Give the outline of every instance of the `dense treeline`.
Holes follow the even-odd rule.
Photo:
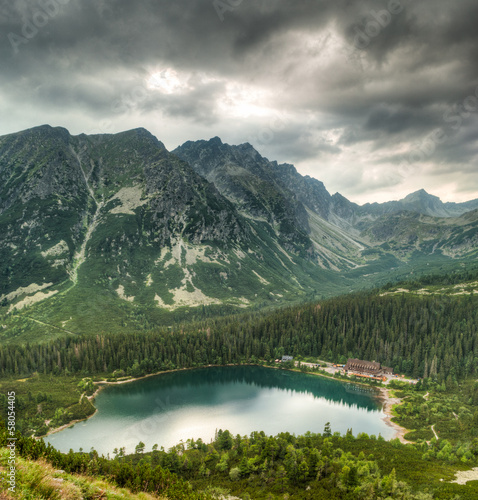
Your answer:
[[[472,265],[471,267],[458,269],[452,272],[444,272],[440,274],[430,274],[421,276],[415,279],[402,280],[398,283],[388,283],[382,288],[385,290],[399,286],[406,289],[415,290],[421,289],[425,286],[436,285],[443,285],[445,286],[459,284],[463,284],[478,279],[478,267]]]
[[[136,376],[161,370],[215,364],[254,362],[260,359],[270,360],[286,354],[318,357],[330,361],[343,361],[348,357],[379,361],[399,372],[415,377],[430,377],[448,385],[459,379],[476,373],[478,365],[478,298],[472,295],[454,296],[426,296],[358,294],[332,299],[321,303],[289,308],[264,315],[257,314],[214,319],[206,322],[177,327],[175,332],[167,329],[141,334],[124,334],[68,337],[37,345],[0,345],[0,372],[2,376],[41,373],[70,373],[88,375],[99,373]]]

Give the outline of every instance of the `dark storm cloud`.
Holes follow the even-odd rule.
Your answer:
[[[455,168],[457,181],[476,159],[476,133],[472,127],[478,104],[478,3],[474,0],[422,0],[418,2],[410,0],[193,0],[4,0],[0,2],[0,101],[11,115],[1,131],[7,133],[30,120],[33,127],[40,115],[65,117],[65,125],[90,127],[99,117],[126,125],[134,118],[149,123],[173,121],[179,132],[169,139],[178,144],[198,133],[198,126],[204,127],[204,137],[229,134],[241,142],[257,137],[261,153],[281,155],[277,161],[320,162],[324,168],[336,168],[334,157],[359,169],[355,162],[357,156],[373,164],[383,161],[392,165],[422,142],[436,129],[443,129],[448,141],[435,145],[432,155],[414,155],[415,161]],[[396,179],[397,185],[404,180],[393,176],[371,182],[366,175],[357,175],[356,190],[371,191]],[[151,83],[151,76],[168,68],[175,71],[167,89]],[[280,129],[268,126],[264,114],[273,118],[277,112],[288,116]],[[332,189],[348,188],[343,180]]]
[[[216,100],[224,91],[224,84],[220,82],[211,82],[207,83],[199,81],[194,84],[194,78],[190,80],[192,86],[191,90],[187,89],[183,92],[173,95],[144,92],[145,99],[139,99],[138,106],[143,112],[147,112],[155,110],[162,110],[166,115],[187,118],[207,125],[216,123],[218,120],[216,105]]]
[[[284,122],[279,122],[278,128],[270,127],[259,127],[253,132],[249,138],[249,142],[260,150],[267,148],[272,153],[271,159],[280,158],[282,162],[299,162],[306,159],[313,158],[320,159],[325,154],[336,154],[340,152],[340,148],[332,143],[327,137],[324,131],[316,130],[307,123],[291,123],[284,120]]]
[[[388,106],[382,104],[373,109],[368,115],[364,127],[366,131],[380,131],[389,134],[396,134],[412,128],[419,128],[428,127],[436,123],[436,116],[431,116],[420,112],[415,109],[394,109]]]

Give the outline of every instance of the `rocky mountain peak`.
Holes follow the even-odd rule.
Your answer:
[[[105,135],[114,138],[114,140],[135,140],[140,142],[142,141],[146,144],[152,145],[164,151],[166,151],[164,144],[160,141],[153,134],[143,127],[137,128],[115,134],[111,134]]]
[[[222,146],[223,144],[222,140],[217,136],[216,136],[212,138],[207,142],[211,145],[214,146]]]
[[[53,127],[47,124],[43,125],[39,126],[28,129],[15,134],[10,134],[4,137],[10,137],[18,139],[30,140],[43,138],[45,139],[49,138],[57,140],[61,140],[67,143],[70,137],[71,137],[69,132],[66,128],[62,127]]]
[[[434,216],[446,216],[450,215],[448,210],[444,206],[439,197],[430,194],[423,189],[421,189],[406,196],[401,202],[405,210],[410,210],[427,215]]]
[[[432,199],[435,200],[439,200],[439,198],[435,196],[430,194],[424,189],[420,189],[406,196],[402,201],[407,202],[413,202],[417,200],[428,200]]]

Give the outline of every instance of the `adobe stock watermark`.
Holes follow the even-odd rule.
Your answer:
[[[278,112],[273,115],[269,121],[258,133],[254,135],[249,137],[248,142],[255,147],[258,147],[262,145],[267,145],[272,143],[277,133],[282,131],[285,129],[287,121],[285,116],[282,112]]]
[[[212,4],[221,22],[224,22],[225,18],[225,12],[231,12],[238,8],[242,4],[243,0],[213,0]]]
[[[111,111],[113,114],[120,115],[132,111],[149,97],[149,91],[145,85],[137,85],[126,92],[122,93],[120,97],[114,101],[111,106]],[[114,132],[114,119],[104,119],[99,121],[98,126],[88,132],[88,135],[103,134],[109,134]]]
[[[353,41],[353,45],[356,49],[363,50],[369,46],[373,38],[375,38],[385,29],[389,26],[392,20],[393,16],[400,14],[404,10],[404,6],[400,0],[389,0],[387,4],[387,8],[378,11],[372,10],[370,11],[370,15],[367,21],[363,26],[363,28],[355,27],[355,35]]]
[[[476,86],[474,93],[468,96],[459,104],[444,112],[443,117],[443,123],[448,124],[434,130],[429,134],[405,156],[404,156],[399,164],[399,168],[402,174],[408,174],[413,164],[424,160],[434,154],[438,146],[443,144],[453,136],[457,134],[463,125],[464,120],[470,118],[472,114],[478,112],[478,86]]]
[[[38,3],[39,7],[35,10],[31,12],[29,16],[25,15],[22,19],[22,25],[20,33],[9,32],[7,36],[15,56],[20,52],[20,46],[27,44],[37,36],[41,29],[45,26],[60,13],[61,7],[67,5],[71,0],[39,0]]]
[[[152,437],[157,435],[161,428],[164,428],[165,421],[170,419],[176,406],[171,403],[169,395],[164,400],[159,397],[155,398],[155,408],[151,411],[151,416],[133,425],[127,429],[123,435],[124,437],[135,441],[133,442],[148,441]]]
[[[16,486],[16,442],[17,438],[15,437],[16,427],[16,395],[14,391],[11,391],[7,393],[8,399],[7,408],[8,412],[7,429],[7,443],[6,447],[9,451],[8,458],[8,465],[6,468],[6,482],[8,485],[8,491],[15,493]]]

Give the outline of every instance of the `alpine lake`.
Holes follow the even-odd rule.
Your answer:
[[[234,435],[247,435],[254,431],[263,431],[268,435],[290,432],[299,435],[307,432],[322,433],[326,423],[330,422],[331,431],[344,434],[351,428],[354,435],[363,432],[390,439],[394,437],[395,430],[386,424],[377,391],[371,388],[338,381],[310,374],[252,366],[227,366],[202,368],[166,373],[123,384],[109,385],[99,392],[94,402],[98,411],[90,418],[49,436],[44,440],[63,452],[95,449],[100,454],[112,453],[115,448],[126,447],[126,453],[134,452],[135,447],[141,440],[145,445],[145,451],[151,451],[153,444],[166,449],[192,438],[208,443],[219,429],[228,430]]]

